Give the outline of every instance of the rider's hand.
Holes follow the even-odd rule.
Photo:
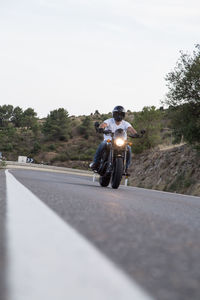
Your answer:
[[[104,132],[104,128],[98,128],[98,132],[101,133],[103,133]]]
[[[141,136],[137,133],[129,136],[132,138],[139,138]]]

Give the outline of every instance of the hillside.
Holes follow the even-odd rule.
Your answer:
[[[0,132],[0,151],[5,159],[16,161],[19,155],[22,155],[33,158],[35,163],[84,169],[88,169],[89,164],[92,160],[98,145],[102,139],[102,135],[95,132],[94,123],[97,121],[101,122],[107,118],[111,117],[111,113],[107,114],[101,114],[97,111],[87,116],[69,116],[66,110],[62,108],[51,112],[46,118],[40,120],[36,116],[37,114],[30,108],[23,112],[22,109],[4,105],[0,109],[1,113]],[[173,129],[170,118],[171,110],[157,109],[153,107],[146,107],[140,112],[134,112],[128,111],[126,114],[126,120],[130,122],[138,132],[142,129],[146,130],[145,136],[141,139],[135,140],[132,147],[133,157],[133,161],[130,169],[131,173],[131,177],[129,181],[131,185],[142,187],[195,195],[200,195],[200,189],[199,185],[200,179],[199,174],[200,167],[198,151],[189,146],[185,145],[178,147],[174,147],[174,144],[180,143],[182,137],[179,132]],[[161,148],[172,147],[172,149],[164,150],[159,150],[159,145]]]

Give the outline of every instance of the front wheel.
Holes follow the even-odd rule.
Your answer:
[[[115,159],[114,168],[112,176],[112,184],[111,182],[112,188],[117,189],[119,186],[122,178],[123,172],[123,161],[122,157],[119,157]]]

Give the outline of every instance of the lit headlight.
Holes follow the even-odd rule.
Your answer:
[[[119,138],[115,140],[116,145],[120,147],[124,145],[125,143],[125,141],[123,139]]]

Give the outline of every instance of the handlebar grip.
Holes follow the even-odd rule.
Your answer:
[[[136,133],[137,134],[131,135],[129,136],[132,138],[139,138],[140,136],[140,135]]]
[[[100,133],[104,133],[104,129],[102,128],[97,128],[97,131]]]

